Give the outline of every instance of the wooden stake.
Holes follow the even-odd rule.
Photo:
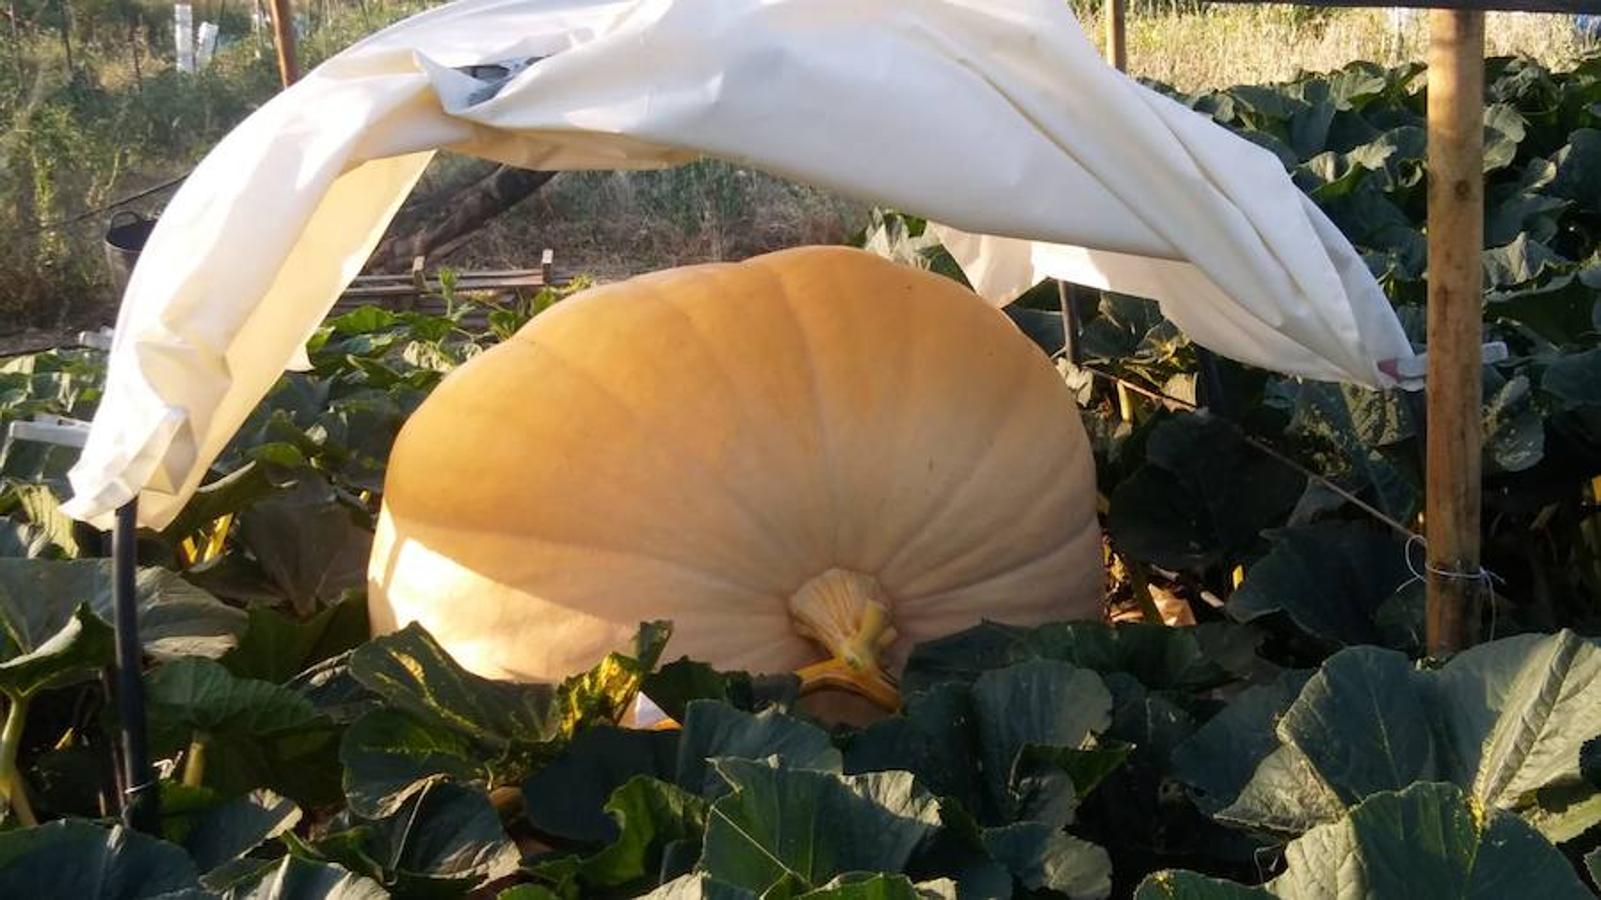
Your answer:
[[[282,87],[286,88],[296,81],[299,76],[295,45],[292,0],[268,0],[272,23],[274,42],[276,49]]]
[[[1127,67],[1126,40],[1126,0],[1105,0],[1104,8],[1106,45],[1105,56],[1114,67],[1121,71],[1125,71]]]
[[[1431,10],[1427,103],[1428,202],[1428,373],[1426,527],[1428,544],[1427,615],[1427,649],[1431,656],[1446,656],[1471,646],[1476,639],[1483,585],[1478,578],[1480,557],[1481,394],[1483,190],[1484,13],[1476,11]]]

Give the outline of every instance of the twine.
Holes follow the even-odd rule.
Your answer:
[[[1497,618],[1495,584],[1505,584],[1505,579],[1483,566],[1477,566],[1471,571],[1445,568],[1429,562],[1427,541],[1422,535],[1414,534],[1407,539],[1404,553],[1407,566],[1413,577],[1401,585],[1397,590],[1403,589],[1417,583],[1426,582],[1429,576],[1461,581],[1478,582],[1486,594],[1490,608],[1489,640],[1495,640]],[[1423,552],[1423,564],[1421,570],[1415,561],[1412,550],[1414,545],[1421,547]]]

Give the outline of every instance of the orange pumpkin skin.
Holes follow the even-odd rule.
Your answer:
[[[554,680],[584,668],[627,641],[643,619],[674,620],[673,656],[685,654],[718,667],[779,672],[812,663],[850,642],[868,604],[881,603],[888,621],[855,648],[895,669],[911,646],[988,619],[1023,624],[1100,615],[1103,583],[1092,457],[1075,402],[1056,370],[1005,315],[949,279],[844,248],[800,248],[747,260],[664,271],[585,291],[544,312],[512,338],[453,371],[407,423],[394,446],[370,569],[369,604],[375,633],[419,621],[465,666],[490,677]]]

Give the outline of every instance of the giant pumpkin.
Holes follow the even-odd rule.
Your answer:
[[[417,620],[468,668],[490,677],[554,680],[586,667],[629,638],[641,620],[665,618],[675,623],[673,650],[721,667],[767,672],[798,668],[822,682],[848,677],[880,703],[893,702],[892,674],[911,645],[990,619],[1021,624],[1098,615],[1103,581],[1091,456],[1073,398],[1054,368],[1005,315],[953,281],[846,248],[800,248],[732,264],[703,265],[660,272],[581,293],[541,314],[514,337],[452,372],[404,426],[392,454],[369,576],[372,620],[379,632]]]

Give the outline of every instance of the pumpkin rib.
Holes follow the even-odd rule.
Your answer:
[[[934,591],[920,593],[907,599],[906,604],[916,604],[922,611],[940,611],[945,596],[955,600],[955,595],[980,592],[987,585],[1000,581],[1007,577],[1029,572],[1034,566],[1042,566],[1058,555],[1066,556],[1084,552],[1077,544],[1093,542],[1099,553],[1099,535],[1086,532],[1071,542],[1053,547],[1021,564],[1001,572],[994,572],[970,582]]]
[[[972,546],[964,546],[953,548],[956,552],[948,556],[930,560],[924,567],[927,571],[934,572],[959,564],[967,557],[979,554],[989,558],[992,568],[970,581],[953,587],[964,587],[983,582],[994,572],[1011,570],[1019,566],[1031,564],[1054,547],[1047,545],[1036,555],[1012,558],[1002,557],[994,553],[992,548],[976,548]],[[1020,509],[1014,517],[1016,522],[1031,521],[1033,515],[1040,513],[1052,503],[1059,502],[1059,498],[1053,496],[1048,489],[1073,480],[1068,475],[1058,480],[1054,479],[1044,489],[1034,492],[1028,505]],[[925,590],[906,594],[905,598],[908,602],[932,592]]]
[[[828,419],[820,375],[815,358],[812,336],[795,304],[797,292],[792,290],[781,272],[776,271],[762,259],[752,265],[779,285],[779,297],[783,301],[774,305],[785,311],[803,349],[800,355],[805,361],[818,442],[829,500],[828,520],[830,524],[829,554],[837,561],[839,555],[841,508],[837,479],[834,474],[836,469],[831,430],[828,426]]]
[[[673,444],[658,443],[657,446],[667,448],[674,459],[691,464],[697,472],[699,480],[715,484],[720,495],[729,502],[730,509],[739,514],[748,526],[754,525],[768,542],[770,548],[778,548],[781,552],[786,543],[773,532],[771,524],[762,515],[745,505],[744,499],[728,488],[709,463]],[[551,358],[599,389],[601,393],[616,400],[620,409],[627,413],[632,427],[637,427],[637,417],[635,409],[608,387],[594,373],[547,345],[543,347]]]
[[[568,548],[634,558],[700,576],[703,580],[726,589],[772,599],[781,606],[783,599],[775,597],[770,589],[754,586],[717,573],[696,564],[629,549],[619,549],[615,547],[586,542],[570,541],[523,533],[516,534],[496,529],[468,527],[451,528],[454,535],[474,536],[481,540],[484,536],[495,536],[513,539],[522,544],[541,544],[553,547]],[[419,544],[426,548],[428,543],[418,540]],[[398,521],[404,517],[394,516]]]
[[[808,361],[814,410],[813,421],[818,431],[819,446],[828,449],[825,421],[814,367],[811,366],[812,355],[807,334],[793,308],[790,292],[779,285],[784,302],[772,305],[782,309],[795,325],[796,332],[802,336],[804,351],[798,355]],[[734,377],[716,353],[704,352],[704,357],[727,387],[731,395],[743,398],[739,380]],[[696,319],[684,306],[684,302],[678,294],[658,292],[665,303],[677,312],[696,336],[709,337],[696,323]],[[753,432],[757,430],[758,423],[749,415],[747,403],[740,402],[732,405],[744,426]],[[828,519],[833,522],[838,520],[836,496],[831,489],[831,507]],[[830,545],[830,550],[837,553],[837,528]],[[727,268],[718,268],[714,273],[720,277],[727,275]],[[775,537],[775,543],[783,546],[790,542]],[[797,589],[807,576],[803,576],[803,581],[788,587],[790,591]],[[829,462],[825,459],[822,469],[826,472],[830,470]],[[768,273],[770,280],[776,280]]]
[[[984,435],[981,439],[982,450],[973,447],[972,456],[976,457],[968,467],[966,476],[958,480],[955,488],[943,492],[933,507],[928,509],[880,566],[879,572],[893,571],[908,551],[916,546],[919,539],[943,526],[943,517],[953,509],[960,509],[959,499],[967,503],[966,490],[977,482],[979,473],[998,456],[992,451],[996,444],[995,430],[1014,416],[1024,406],[1016,403],[1004,403],[993,406],[1003,411],[999,422],[986,423],[993,427],[982,429],[975,427],[970,431]],[[1019,366],[1016,375],[1006,387],[1013,388],[1027,380],[1027,370]]]

